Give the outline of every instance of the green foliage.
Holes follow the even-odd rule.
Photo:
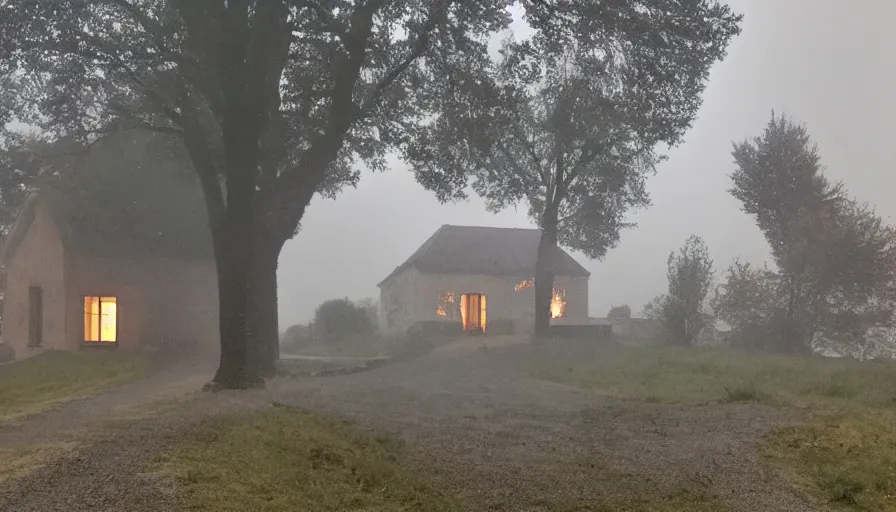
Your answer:
[[[677,253],[670,253],[667,262],[668,293],[658,297],[644,307],[645,315],[649,318],[662,321],[668,343],[682,345],[693,345],[701,331],[712,324],[712,317],[706,311],[706,299],[713,280],[713,262],[709,256],[709,251],[703,239],[695,235],[691,235]]]
[[[282,351],[286,353],[298,353],[303,349],[313,346],[316,341],[311,332],[310,326],[304,325],[292,325],[280,337],[280,346]]]
[[[662,4],[632,0],[619,3],[611,10],[600,8],[597,2],[569,3],[576,16],[556,17],[556,23],[574,25],[573,38],[540,33],[528,41],[506,41],[499,62],[484,69],[489,81],[473,77],[449,81],[450,91],[439,98],[438,116],[422,128],[405,152],[420,182],[444,201],[465,198],[468,184],[487,201],[490,210],[499,210],[526,200],[532,219],[545,229],[556,232],[560,243],[597,259],[618,242],[620,229],[628,225],[623,217],[628,209],[648,204],[643,182],[659,159],[652,149],[659,144],[677,145],[696,114],[710,65],[723,58],[728,42],[739,30],[740,17],[715,1],[701,1],[685,4]],[[528,22],[544,22],[547,8],[543,4],[527,14]]]
[[[777,277],[755,274],[736,268],[729,274],[731,294],[746,293],[742,298],[732,299],[727,306],[739,301],[752,304],[760,295],[767,296],[773,280],[776,294],[764,307],[765,328],[777,331],[776,338],[795,338],[784,346],[801,346],[807,351],[816,332],[861,335],[869,326],[891,322],[896,311],[896,230],[886,224],[868,206],[848,198],[841,183],[832,183],[824,176],[817,146],[813,144],[805,126],[796,124],[785,116],[777,117],[773,115],[761,136],[734,145],[733,154],[737,168],[732,175],[732,195],[741,201],[743,210],[753,216],[771,246],[777,267]],[[744,288],[745,278],[751,278],[755,283]]]
[[[371,338],[375,333],[376,327],[365,308],[346,298],[325,301],[316,309],[312,326],[312,335],[328,343],[338,343],[353,339]]]
[[[326,511],[339,512],[348,510],[391,511],[444,511],[461,510],[448,495],[435,489],[407,467],[405,450],[402,444],[386,437],[370,435],[345,422],[331,419],[290,407],[278,407],[255,413],[214,418],[206,421],[188,435],[179,440],[159,462],[160,467],[178,479],[178,498],[182,507],[189,510],[240,511]]]

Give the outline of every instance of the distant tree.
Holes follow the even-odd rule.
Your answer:
[[[313,337],[309,326],[297,324],[289,327],[280,337],[280,343],[282,351],[289,353],[296,353],[305,348],[313,344]]]
[[[354,338],[369,337],[375,334],[375,325],[371,320],[366,309],[346,298],[326,301],[317,308],[312,326],[312,332],[315,337],[327,342],[339,342]]]
[[[710,67],[724,57],[729,40],[739,32],[740,17],[715,0],[698,0],[690,2],[652,2],[626,0],[607,10],[600,2],[570,2],[584,13],[578,22],[585,29],[576,37],[560,41],[542,34],[524,42],[507,41],[501,50],[501,61],[490,69],[494,80],[481,80],[464,73],[451,78],[452,91],[442,98],[438,115],[421,129],[406,153],[419,181],[442,201],[465,199],[468,183],[494,212],[526,201],[530,216],[542,230],[535,275],[535,318],[537,335],[547,334],[555,270],[552,262],[559,244],[582,252],[590,258],[600,258],[618,242],[620,230],[631,225],[625,219],[626,211],[649,204],[643,181],[662,157],[653,151],[658,144],[677,145],[695,117]]]
[[[643,307],[641,315],[648,319],[662,321],[663,319],[663,309],[667,298],[665,294],[662,294],[655,297]]]
[[[620,306],[613,306],[607,314],[607,318],[612,319],[630,319],[632,315],[631,308],[627,305],[622,305]]]
[[[793,342],[783,344],[791,349],[809,350],[816,332],[862,332],[872,325],[890,322],[896,309],[896,232],[867,206],[847,197],[842,183],[831,183],[824,175],[817,147],[812,141],[805,126],[796,124],[786,117],[773,115],[761,136],[734,145],[733,153],[737,167],[732,176],[732,194],[741,201],[743,210],[754,218],[770,244],[777,268],[778,293],[776,322],[784,337],[794,337]]]
[[[701,331],[710,324],[712,317],[706,311],[706,300],[713,281],[713,264],[706,244],[699,236],[691,235],[677,253],[673,251],[668,257],[667,264],[668,293],[656,299],[646,307],[648,315],[662,320],[669,343],[684,345],[693,345]]]
[[[718,319],[728,324],[732,328],[731,343],[747,348],[753,348],[783,352],[798,352],[803,350],[798,341],[783,335],[780,323],[784,317],[786,301],[782,299],[780,276],[769,268],[758,268],[736,259],[725,272],[721,282],[716,288],[711,299],[711,308]]]
[[[364,309],[371,321],[374,326],[377,326],[379,322],[379,304],[377,300],[372,298],[365,298],[357,301],[357,305],[363,309]]]

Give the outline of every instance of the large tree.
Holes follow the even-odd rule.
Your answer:
[[[592,258],[600,258],[618,242],[628,210],[649,204],[643,183],[662,157],[654,150],[659,144],[678,145],[697,113],[710,67],[724,57],[729,40],[739,32],[740,17],[714,0],[686,2],[658,2],[651,0],[626,0],[610,6],[605,2],[577,2],[578,30],[569,34],[542,33],[523,41],[507,40],[501,50],[501,59],[489,68],[491,81],[465,75],[451,76],[452,93],[441,98],[440,114],[425,126],[407,152],[420,182],[444,201],[466,198],[468,184],[487,201],[488,209],[495,211],[526,201],[530,216],[542,230],[535,277],[535,315],[537,336],[548,333],[554,276],[553,259],[559,244],[580,251]]]
[[[385,151],[402,146],[421,124],[430,119],[458,76],[476,76],[488,60],[487,43],[491,34],[509,25],[508,1],[401,0],[19,0],[13,8],[0,10],[2,37],[15,39],[15,48],[0,56],[18,67],[16,78],[24,85],[19,117],[58,135],[69,135],[88,143],[111,132],[138,127],[175,135],[189,154],[203,188],[219,274],[222,361],[214,380],[221,386],[240,387],[259,382],[259,376],[271,372],[277,346],[276,265],[282,244],[294,235],[313,194],[337,192],[340,184],[357,180],[356,159],[376,169],[383,166]],[[579,22],[581,6],[535,0],[520,0],[533,27],[553,37],[586,29]],[[597,7],[603,4],[595,0],[580,3]]]
[[[786,117],[772,114],[772,118],[760,136],[735,144],[733,154],[737,168],[731,176],[733,184],[730,192],[741,201],[743,210],[753,216],[768,242],[778,270],[779,312],[776,317],[784,337],[793,338],[785,345],[808,351],[815,333],[820,331],[859,332],[872,325],[890,321],[896,308],[896,230],[884,223],[871,208],[848,197],[842,184],[830,182],[824,174],[817,146],[812,141],[807,129]]]

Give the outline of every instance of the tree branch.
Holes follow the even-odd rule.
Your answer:
[[[314,0],[299,0],[297,7],[301,8],[305,7],[315,12],[322,23],[327,32],[335,35],[344,41],[348,34],[349,29],[346,24],[335,18],[330,11],[326,9]]]
[[[420,57],[429,47],[432,33],[438,25],[447,15],[452,0],[439,0],[423,25],[421,32],[417,35],[417,39],[410,54],[396,66],[385,74],[377,83],[362,103],[360,115],[365,115],[386,89]]]

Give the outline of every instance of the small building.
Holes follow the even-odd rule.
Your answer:
[[[18,360],[48,349],[77,350],[88,347],[116,347],[122,350],[151,349],[192,352],[216,351],[219,341],[217,279],[211,240],[201,195],[193,186],[194,176],[176,173],[172,166],[147,159],[146,146],[152,139],[133,137],[112,141],[90,161],[87,171],[72,178],[79,187],[70,187],[60,184],[29,195],[5,240],[1,258],[6,272],[5,303],[3,309],[3,340],[14,349]]]
[[[423,322],[458,322],[466,332],[531,332],[534,327],[534,275],[541,231],[535,229],[499,228],[443,225],[422,246],[380,283],[380,323],[384,330],[393,333],[406,332],[412,325]],[[551,314],[553,323],[588,324],[588,286],[590,273],[564,250],[558,248],[551,262],[555,275]]]
[[[118,347],[125,350],[144,348],[199,348],[213,350],[218,341],[217,284],[214,260],[207,254],[196,254],[196,241],[154,243],[133,232],[123,231],[114,237],[97,236],[97,229],[88,222],[65,218],[49,197],[36,193],[29,196],[9,236],[2,255],[7,274],[3,317],[3,338],[15,351],[18,360],[47,349],[75,350],[85,347]]]

